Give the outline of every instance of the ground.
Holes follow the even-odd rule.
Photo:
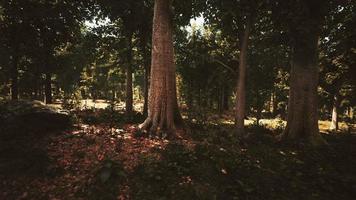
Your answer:
[[[219,121],[202,124],[189,124],[192,132],[179,139],[169,141],[157,138],[142,137],[135,127],[142,120],[142,116],[138,115],[129,121],[120,113],[81,111],[76,113],[77,124],[69,130],[51,133],[46,136],[29,135],[12,141],[2,141],[0,145],[0,199],[141,199],[356,199],[356,134],[323,134],[329,145],[324,147],[312,148],[305,146],[288,146],[278,143],[274,138],[278,131],[259,126],[250,125],[248,129],[250,137],[242,142],[236,138],[231,124]]]

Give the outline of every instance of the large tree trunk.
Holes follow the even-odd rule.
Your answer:
[[[244,134],[244,130],[245,108],[245,101],[246,95],[245,91],[246,83],[246,74],[247,60],[248,42],[250,34],[250,30],[252,25],[252,20],[249,18],[246,25],[243,35],[244,36],[239,38],[243,39],[240,42],[241,46],[240,50],[239,61],[238,78],[236,90],[235,117],[235,123],[238,135],[241,136]]]
[[[314,145],[324,144],[325,142],[319,133],[318,120],[317,92],[318,80],[318,33],[315,29],[311,28],[311,30],[300,33],[295,33],[295,43],[292,54],[292,60],[289,98],[288,107],[287,125],[281,139],[294,142],[305,142]]]
[[[155,0],[152,43],[152,57],[150,87],[149,97],[148,114],[147,119],[140,125],[140,129],[147,130],[152,134],[160,133],[166,133],[171,135],[175,134],[176,127],[181,121],[181,116],[179,112],[176,93],[176,86],[173,42],[172,33],[173,29],[172,25],[171,0]]]
[[[45,103],[47,104],[51,104],[53,103],[52,98],[52,90],[51,73],[49,72],[46,73],[45,84]]]
[[[132,116],[133,108],[133,93],[132,88],[133,90],[132,75],[132,35],[134,34],[130,33],[128,34],[127,35],[127,60],[126,79],[126,105],[125,103],[126,109],[126,115],[128,116]]]
[[[339,129],[338,122],[339,121],[338,118],[338,113],[340,101],[339,98],[338,92],[337,90],[337,94],[334,95],[333,106],[332,114],[332,118],[330,126],[330,130],[333,131],[337,131]]]
[[[18,100],[18,59],[17,52],[14,53],[12,60],[12,67],[10,72],[11,74],[11,99],[14,100]]]

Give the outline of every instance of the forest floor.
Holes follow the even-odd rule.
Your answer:
[[[174,199],[336,199],[356,199],[356,134],[322,134],[330,145],[318,148],[287,146],[278,143],[274,138],[279,130],[270,130],[265,127],[249,125],[248,130],[249,138],[242,142],[235,137],[232,124],[224,123],[189,124],[191,132],[188,136],[171,141],[137,136],[136,125],[143,120],[138,115],[128,123],[121,114],[117,113],[113,116],[103,113],[81,112],[76,114],[79,122],[70,130],[43,135],[31,134],[8,141],[0,141],[0,199],[8,200],[17,199],[48,199],[52,200],[63,199]]]

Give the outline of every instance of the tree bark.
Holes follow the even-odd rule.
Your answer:
[[[330,127],[329,129],[332,131],[337,131],[339,129],[338,122],[339,121],[338,118],[338,113],[340,101],[339,99],[338,90],[337,93],[334,95],[333,104],[332,117]]]
[[[172,32],[173,30],[171,4],[171,0],[155,0],[153,25],[152,46],[151,74],[150,85],[148,109],[148,115],[146,119],[139,127],[143,130],[147,130],[152,134],[167,134],[173,136],[176,132],[177,125],[180,125],[181,120],[181,116],[179,112],[177,100],[174,57],[173,41]]]
[[[236,90],[236,100],[235,104],[236,108],[235,113],[235,123],[238,135],[241,136],[244,134],[245,130],[244,130],[245,108],[245,101],[246,95],[245,91],[246,83],[246,74],[247,60],[248,42],[250,34],[250,30],[252,25],[252,21],[250,17],[247,20],[246,26],[243,35],[241,42],[241,46],[240,50],[239,61],[238,78]]]
[[[132,75],[132,38],[133,34],[132,33],[128,33],[130,34],[127,34],[127,49],[128,47],[127,54],[127,60],[126,79],[126,105],[125,103],[126,111],[126,115],[128,116],[132,116],[133,108],[133,93],[132,88],[133,90]]]
[[[326,144],[319,132],[318,121],[317,91],[318,81],[318,31],[309,27],[311,30],[298,33],[295,33],[294,41],[295,43],[293,47],[290,85],[287,119],[287,124],[281,139],[286,141],[299,142],[305,142],[313,145]]]
[[[52,88],[51,84],[52,86],[51,79],[51,74],[50,72],[46,72],[45,85],[45,103],[47,104],[51,104],[53,103],[52,98]]]

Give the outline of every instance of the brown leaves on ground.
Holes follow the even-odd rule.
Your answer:
[[[307,199],[311,197],[315,199],[349,199],[354,193],[356,186],[356,180],[355,171],[356,139],[355,135],[324,135],[331,145],[325,149],[296,149],[289,147],[278,146],[273,140],[271,131],[261,127],[249,127],[248,131],[254,134],[242,144],[234,135],[233,127],[218,125],[190,126],[195,130],[190,133],[190,137],[183,137],[173,141],[151,138],[137,137],[137,129],[135,124],[124,124],[113,127],[106,124],[89,125],[85,124],[78,124],[74,129],[57,134],[53,134],[41,139],[28,139],[8,144],[16,148],[27,147],[20,151],[23,158],[37,156],[32,159],[27,159],[34,168],[39,167],[40,173],[32,173],[32,169],[25,173],[1,173],[2,158],[0,156],[0,199],[34,199],[38,200],[45,199],[81,199],[85,200],[116,199],[241,199]],[[17,155],[18,159],[10,162],[7,158],[8,165],[15,167],[21,157],[18,152],[13,152],[9,156]],[[4,155],[3,149],[0,145],[0,155]]]
[[[95,178],[95,173],[101,166],[104,160],[109,159],[122,163],[126,172],[129,173],[137,166],[140,157],[144,154],[154,154],[153,149],[157,149],[164,148],[168,141],[159,139],[139,138],[134,138],[135,127],[130,124],[126,124],[121,128],[111,128],[105,125],[101,125],[91,126],[82,124],[77,126],[74,130],[67,131],[63,134],[49,137],[48,142],[48,146],[45,147],[51,162],[47,169],[46,175],[41,177],[23,176],[15,176],[9,177],[5,175],[0,175],[1,179],[0,184],[0,199],[85,199],[85,197],[80,197],[80,193],[85,192],[85,186],[92,183]],[[159,160],[159,154],[155,155]]]

